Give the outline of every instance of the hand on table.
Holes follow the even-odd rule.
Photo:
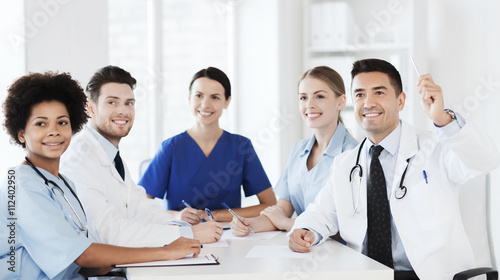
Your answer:
[[[313,244],[315,238],[313,233],[311,231],[304,229],[295,229],[290,235],[289,243],[289,247],[292,251],[305,253],[303,252],[310,252],[312,248],[312,242]]]
[[[199,255],[201,248],[201,244],[199,240],[191,239],[180,237],[171,243],[164,247],[163,247],[165,255],[164,256],[165,260],[174,260],[182,258],[190,254],[194,254],[193,257],[197,257]]]
[[[216,242],[216,241],[220,240],[221,237],[223,233],[223,225],[220,223],[213,221],[207,221],[209,222],[200,223],[196,225],[192,226],[193,236],[194,234],[194,239],[200,240],[199,241],[204,244]]]
[[[281,207],[276,205],[266,207],[260,214],[268,218],[275,227],[280,230],[290,230],[292,227],[294,222],[295,221],[286,216],[286,215]]]

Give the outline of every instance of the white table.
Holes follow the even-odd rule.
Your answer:
[[[284,232],[269,240],[228,240],[229,247],[222,247],[202,248],[201,254],[212,254],[219,257],[220,265],[182,266],[136,268],[127,268],[127,276],[129,280],[190,279],[202,280],[249,279],[255,280],[278,279],[287,280],[348,279],[378,280],[393,279],[393,270],[333,240],[329,240],[317,247],[312,258],[246,258],[247,253],[256,245],[270,246],[287,244],[285,233]]]

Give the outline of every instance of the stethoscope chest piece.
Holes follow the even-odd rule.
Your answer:
[[[395,196],[397,199],[401,199],[405,196],[407,192],[407,188],[405,186],[401,186],[403,187],[400,187],[396,190],[395,195]]]

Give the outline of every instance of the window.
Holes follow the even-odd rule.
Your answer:
[[[0,34],[4,34],[0,39],[0,74],[0,99],[3,103],[7,94],[7,89],[12,83],[16,79],[24,74],[24,21],[24,8],[23,1],[0,1]],[[18,146],[13,145],[9,143],[9,137],[3,128],[3,110],[0,119],[2,124],[2,128],[0,134],[0,153],[2,156],[0,163],[0,172],[4,172],[9,168],[19,164],[24,155],[24,151]],[[0,174],[0,178],[5,178],[5,175]]]
[[[131,1],[109,0],[109,54],[110,64],[119,66],[130,72],[138,81],[135,93],[137,101],[135,123],[129,135],[121,141],[120,148],[134,179],[138,179],[139,163],[154,155],[160,143],[147,140],[154,134],[153,127],[160,127],[162,131],[160,137],[164,140],[184,131],[194,123],[188,105],[188,88],[191,77],[200,69],[212,66],[219,68],[227,74],[229,61],[227,48],[228,42],[227,9],[217,1],[195,0],[167,0],[159,2],[162,39],[157,42],[161,55],[161,73],[154,73],[152,65],[148,64],[148,54],[151,55],[148,43],[151,38],[147,33],[152,31],[148,21],[152,17],[148,12],[148,1]],[[152,89],[156,83],[161,83],[161,96],[157,99],[162,103],[160,115],[156,117],[150,113],[154,106],[149,99],[153,93]],[[226,112],[221,119],[221,127],[227,123]]]

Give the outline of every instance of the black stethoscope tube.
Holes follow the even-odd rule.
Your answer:
[[[367,138],[365,138],[362,142],[358,150],[356,161],[356,163],[351,170],[349,177],[349,182],[352,183],[352,181],[353,173],[357,170],[355,169],[359,169],[358,176],[359,174],[360,180],[360,182],[363,175],[363,170],[360,164],[359,163],[360,155],[365,142]],[[395,194],[396,199],[401,199],[406,196],[407,190],[407,189],[403,184],[409,164],[410,158],[409,158],[405,161],[407,161],[407,165],[403,173],[401,178],[399,187]],[[353,191],[352,188],[351,186],[351,191]]]

